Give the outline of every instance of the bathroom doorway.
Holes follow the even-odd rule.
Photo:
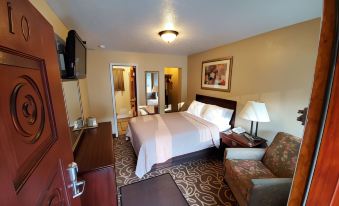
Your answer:
[[[124,65],[116,65],[112,64],[110,68],[111,72],[112,93],[113,97],[113,112],[114,126],[116,135],[125,135],[128,124],[128,120],[132,117],[137,116],[137,96],[136,73],[136,66]]]

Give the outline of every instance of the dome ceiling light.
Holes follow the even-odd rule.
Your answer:
[[[165,42],[169,43],[173,42],[176,38],[178,35],[180,33],[174,30],[164,30],[162,31],[161,31],[158,33],[159,35]]]

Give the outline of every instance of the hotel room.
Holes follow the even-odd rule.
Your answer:
[[[164,0],[123,1],[91,0],[0,0],[0,68],[1,74],[0,115],[0,157],[3,163],[0,172],[1,189],[0,202],[4,205],[75,205],[125,206],[144,205],[152,206],[187,205],[267,206],[286,205],[339,205],[338,179],[339,175],[338,157],[339,133],[334,126],[339,115],[336,111],[339,79],[337,53],[339,47],[338,34],[339,3],[334,0],[269,1],[265,0],[244,1]]]

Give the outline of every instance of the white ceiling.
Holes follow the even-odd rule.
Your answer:
[[[76,30],[83,40],[87,41],[88,48],[97,49],[99,44],[105,44],[107,49],[125,51],[160,53],[187,55],[195,53],[236,41],[252,36],[321,16],[322,6],[322,0],[47,0],[47,2],[68,28]],[[177,40],[170,44],[163,42],[158,35],[159,31],[165,29],[167,22],[171,22],[179,33]]]

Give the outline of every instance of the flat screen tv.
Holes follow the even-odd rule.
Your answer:
[[[87,51],[86,46],[84,41],[82,41],[78,34],[77,34],[75,30],[70,30],[67,37],[66,41],[65,56],[66,74],[67,75],[62,78],[85,78],[86,76],[86,55]]]

